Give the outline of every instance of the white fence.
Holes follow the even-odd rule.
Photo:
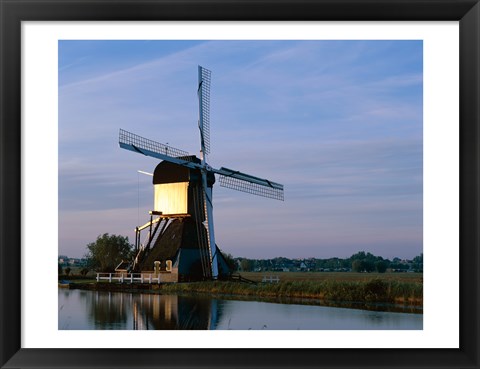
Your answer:
[[[263,283],[278,283],[280,280],[281,279],[277,276],[264,276],[262,280]]]
[[[150,274],[142,273],[97,273],[96,280],[97,282],[104,281],[125,283],[123,282],[138,283],[161,283],[161,275],[160,273],[156,275],[149,273]]]

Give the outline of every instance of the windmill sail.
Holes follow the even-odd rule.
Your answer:
[[[211,75],[211,71],[200,66],[198,66],[198,87],[199,109],[199,124],[201,143],[201,150],[205,155],[210,153],[210,93]]]
[[[205,167],[201,172],[202,174],[204,218],[203,226],[205,227],[207,239],[209,268],[212,276],[215,280],[218,276],[218,264],[214,231],[213,222],[212,188],[208,188],[207,183],[206,155],[210,153],[210,95],[211,71],[198,65],[198,85],[199,113],[199,126],[201,143],[202,163]]]
[[[194,169],[201,169],[201,166],[191,161],[191,157],[188,152],[142,137],[124,130],[120,128],[119,137],[119,144],[121,148],[159,159],[167,161]]]
[[[195,230],[198,240],[198,263],[202,266],[203,278],[216,279],[226,275],[225,267],[228,270],[216,245],[213,221],[212,187],[214,182],[214,174],[218,175],[221,186],[261,196],[284,201],[284,190],[283,185],[244,173],[223,167],[219,169],[214,169],[207,164],[207,156],[210,152],[210,95],[211,73],[208,69],[198,66],[198,127],[200,132],[201,154],[200,160],[194,156],[190,156],[188,152],[145,138],[121,129],[119,135],[119,144],[121,148],[135,152],[174,164],[186,167],[191,171],[178,171],[188,173],[188,181],[182,175],[175,179],[181,179],[182,186],[178,193],[182,201],[182,214],[187,214],[194,217]],[[157,194],[163,196],[161,190],[155,192],[154,205],[157,212],[166,209],[166,216],[178,213],[171,213],[171,208],[163,203],[157,207]],[[176,182],[170,178],[164,183],[156,183],[154,178],[154,186],[167,186]],[[173,168],[169,163],[159,163],[157,168],[163,165],[162,169]],[[192,276],[197,273],[192,270],[188,274]],[[153,240],[151,236],[148,246],[152,245]],[[172,233],[179,230],[172,228]],[[167,195],[162,199],[169,200]],[[154,232],[158,229],[158,224]]]
[[[213,171],[220,175],[219,179],[220,183],[220,186],[252,194],[283,201],[284,199],[284,194],[283,185],[264,179],[259,178],[251,175],[236,171],[223,167]]]

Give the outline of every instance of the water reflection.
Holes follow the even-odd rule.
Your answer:
[[[68,290],[60,289],[59,294],[59,329],[99,329],[104,330],[113,329],[152,330],[193,329],[215,329],[218,312],[216,301],[205,298],[198,298],[173,295],[143,294],[99,291]]]
[[[59,289],[59,329],[76,330],[94,329],[107,330],[211,330],[280,329],[284,330],[331,329],[337,330],[342,329],[423,329],[423,315],[362,310],[321,306],[286,304],[252,301],[225,300],[201,296],[187,296],[75,290]]]

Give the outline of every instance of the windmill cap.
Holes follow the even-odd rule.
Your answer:
[[[180,182],[196,182],[201,181],[201,175],[200,170],[196,169],[191,169],[187,167],[169,162],[165,161],[161,161],[156,167],[154,171],[153,180],[153,184],[179,183]],[[207,177],[207,186],[212,187],[215,181],[215,177],[212,172],[208,172]],[[200,164],[201,160],[194,156],[189,156],[187,160]]]

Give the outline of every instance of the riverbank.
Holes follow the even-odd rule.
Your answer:
[[[192,294],[196,293],[223,296],[233,296],[263,299],[307,299],[316,300],[328,303],[378,303],[404,305],[419,307],[423,306],[423,283],[418,280],[401,280],[390,277],[382,278],[374,277],[358,279],[351,278],[335,280],[329,278],[309,280],[281,280],[277,283],[261,283],[252,284],[229,281],[214,281],[162,284],[138,284],[83,281],[77,280],[70,283],[69,288],[76,289],[135,292],[149,292],[167,294]]]
[[[390,280],[373,279],[366,281],[335,281],[331,280],[317,281],[281,281],[277,283],[266,283],[250,284],[222,281],[169,284],[161,285],[160,290],[164,293],[204,293],[220,295],[235,295],[264,298],[288,298],[315,299],[330,302],[349,302],[403,304],[414,306],[423,306],[423,285],[415,283]]]

